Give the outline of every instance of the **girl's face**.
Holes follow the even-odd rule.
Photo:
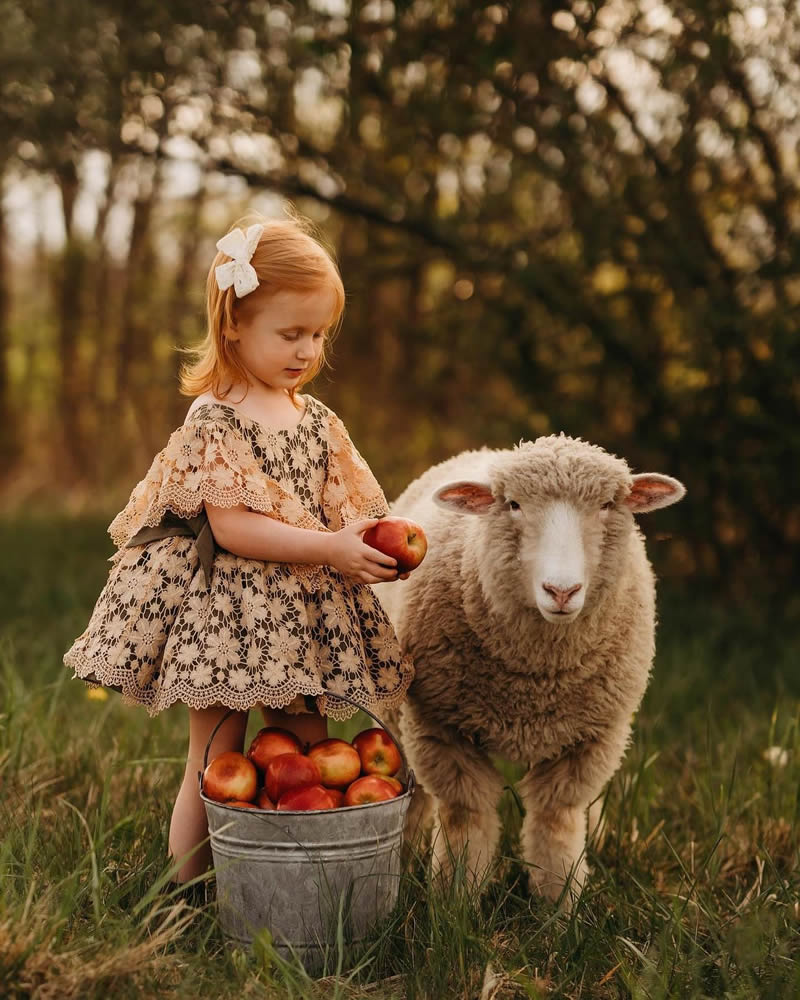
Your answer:
[[[310,291],[280,291],[258,302],[254,312],[244,308],[235,329],[227,334],[239,358],[254,380],[271,389],[286,390],[297,384],[305,372],[315,364],[322,350],[326,329],[334,312],[335,298],[333,290],[324,286]]]

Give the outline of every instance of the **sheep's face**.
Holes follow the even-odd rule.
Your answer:
[[[536,607],[546,621],[556,624],[569,624],[578,618],[588,598],[614,577],[633,524],[632,515],[677,502],[686,492],[678,481],[658,474],[632,476],[626,463],[597,447],[559,435],[499,453],[489,469],[487,482],[459,481],[440,487],[433,496],[436,503],[449,509],[484,517],[484,551],[498,558],[493,568],[518,575],[520,596],[529,607]]]

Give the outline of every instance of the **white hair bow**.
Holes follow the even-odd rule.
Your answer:
[[[234,259],[215,267],[216,283],[222,291],[233,285],[236,296],[240,298],[255,290],[259,284],[258,276],[250,262],[264,228],[263,224],[255,224],[248,227],[246,232],[239,228],[234,229],[219,240],[216,244],[217,249]]]

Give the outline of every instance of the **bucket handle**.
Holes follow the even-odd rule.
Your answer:
[[[345,695],[326,693],[337,699],[348,703],[368,715],[380,727],[384,729],[398,748],[401,756],[403,768],[407,776],[407,790],[412,793],[416,783],[414,772],[409,766],[403,748],[390,729],[373,713]],[[229,717],[238,710],[230,708],[227,713],[222,717],[213,729],[205,748],[202,772],[198,772],[198,779],[201,791],[203,775],[208,764],[208,757],[213,739],[220,728]]]

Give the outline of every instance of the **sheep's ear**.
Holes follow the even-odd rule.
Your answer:
[[[623,502],[634,513],[644,513],[676,503],[684,497],[686,490],[682,483],[675,479],[665,475],[653,473],[641,473],[633,476],[633,482],[632,489]]]
[[[437,489],[433,495],[434,502],[448,510],[464,513],[481,514],[487,512],[494,502],[495,498],[487,484],[471,481],[457,481],[445,485]]]

